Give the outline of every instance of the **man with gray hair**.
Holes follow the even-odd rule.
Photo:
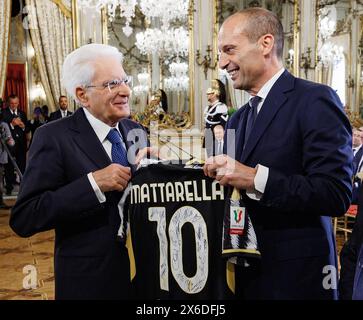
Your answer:
[[[125,299],[132,298],[130,285],[129,262],[127,251],[123,243],[118,240],[117,233],[120,223],[118,204],[123,192],[135,169],[137,152],[147,146],[147,138],[145,132],[140,125],[128,119],[130,112],[129,103],[131,80],[126,74],[122,66],[122,55],[115,47],[99,44],[88,44],[77,49],[68,55],[64,61],[62,73],[62,83],[68,93],[82,106],[73,115],[48,124],[39,128],[36,132],[29,153],[29,162],[21,186],[19,196],[11,214],[10,225],[17,234],[25,238],[46,230],[55,229],[55,299]]]

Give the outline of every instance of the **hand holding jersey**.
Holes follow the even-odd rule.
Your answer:
[[[131,177],[131,172],[129,167],[125,167],[120,165],[121,164],[114,163],[100,170],[98,170],[92,173],[93,177],[99,188],[102,192],[117,191],[123,191],[127,185]]]
[[[234,187],[238,189],[250,190],[254,190],[254,180],[257,169],[249,167],[241,163],[226,155],[219,155],[217,156],[208,158],[203,168],[205,175],[216,179],[220,184],[225,186],[229,185]]]

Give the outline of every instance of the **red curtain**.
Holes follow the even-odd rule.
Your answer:
[[[10,95],[14,94],[18,96],[20,104],[19,105],[19,109],[27,113],[27,109],[28,102],[26,92],[26,82],[25,64],[8,63],[7,68],[6,82],[5,89],[5,99],[7,99]]]

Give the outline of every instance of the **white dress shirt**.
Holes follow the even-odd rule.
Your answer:
[[[111,152],[112,146],[111,142],[107,138],[108,133],[111,129],[115,128],[119,131],[121,138],[121,142],[125,148],[125,145],[120,131],[118,126],[112,127],[106,124],[95,117],[85,108],[83,108],[85,113],[86,117],[101,143],[110,159],[112,160]],[[90,172],[87,176],[100,203],[106,202],[106,198],[104,194],[100,189],[93,177],[92,172]]]
[[[257,166],[257,172],[254,181],[255,190],[249,191],[245,191],[248,197],[254,200],[260,200],[265,190],[268,178],[269,172],[269,168],[259,164]],[[266,82],[257,94],[261,99],[257,107],[257,115],[263,106],[265,100],[268,94],[275,83],[283,73],[286,69],[282,68],[268,81]],[[254,98],[251,95],[250,99]]]

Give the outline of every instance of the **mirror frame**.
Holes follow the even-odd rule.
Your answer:
[[[359,48],[355,48],[354,42],[354,37],[353,24],[356,17],[353,9],[354,1],[349,0],[349,6],[343,19],[337,20],[337,30],[329,37],[331,38],[348,34],[349,38],[349,47],[344,49],[344,54],[346,59],[345,88],[346,99],[344,109],[352,124],[358,120],[360,116],[360,107],[362,99],[361,97],[360,74],[361,64],[358,53],[354,52]],[[318,81],[322,83],[323,82],[321,67],[318,63],[319,61],[319,35],[320,31],[319,26],[318,13],[319,9],[323,8],[330,5],[335,6],[339,3],[339,0],[328,1],[316,0],[316,7],[315,11],[316,27],[315,66],[316,64],[315,73]],[[358,13],[359,20],[358,24],[360,30],[363,24],[363,17]],[[354,66],[353,62],[356,62],[356,69]],[[361,34],[361,30],[357,31]]]

